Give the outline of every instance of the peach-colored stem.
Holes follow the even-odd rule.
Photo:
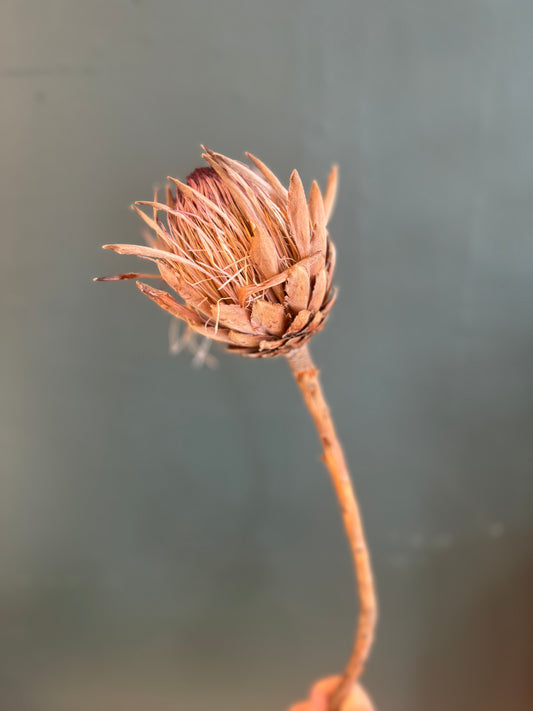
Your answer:
[[[318,375],[318,371],[313,364],[308,347],[304,346],[287,356],[291,369],[302,392],[306,404],[315,423],[324,451],[323,460],[330,473],[341,509],[345,528],[354,562],[358,588],[360,608],[353,651],[338,686],[331,696],[329,711],[340,711],[343,700],[361,675],[373,642],[378,611],[371,563],[360,513],[341,445],[338,438],[329,408],[323,394]]]

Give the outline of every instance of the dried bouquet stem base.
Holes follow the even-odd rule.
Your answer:
[[[342,678],[339,676],[333,676],[321,680],[315,683],[310,692],[309,699],[291,706],[288,711],[328,711],[331,695],[339,685]],[[374,705],[365,690],[357,683],[349,692],[346,696],[340,707],[340,711],[375,711]]]
[[[361,516],[340,442],[338,438],[332,418],[319,381],[318,371],[312,361],[308,347],[306,345],[286,355],[292,371],[301,390],[306,404],[315,423],[324,451],[323,460],[330,473],[339,503],[354,563],[358,587],[360,610],[353,651],[342,677],[337,678],[336,687],[328,697],[327,711],[352,711],[352,706],[345,706],[344,701],[352,697],[370,651],[373,641],[377,619],[377,602],[369,553],[365,537]],[[359,711],[358,706],[353,706],[353,711]],[[310,710],[315,711],[315,707],[306,707]]]

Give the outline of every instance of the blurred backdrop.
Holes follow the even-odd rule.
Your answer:
[[[365,679],[381,711],[527,711],[533,708],[533,93],[533,4],[528,0],[366,0],[296,1],[4,0],[0,13],[0,124],[1,284],[0,708],[4,711],[280,711],[304,694],[312,679],[340,670],[350,650],[355,609],[351,565],[330,483],[319,459],[320,447],[284,361],[248,361],[218,352],[218,370],[193,370],[190,355],[168,355],[168,318],[130,284],[93,284],[92,276],[140,268],[135,260],[100,251],[101,243],[139,241],[140,225],[128,204],[148,197],[168,173],[182,178],[200,163],[200,142],[239,159],[246,149],[263,158],[285,181],[296,166],[308,187],[315,176],[323,184],[332,161],[341,164],[340,197],[331,229],[340,256],[337,274],[340,296],[326,330],[311,343],[346,447],[365,515],[381,599],[379,638]]]

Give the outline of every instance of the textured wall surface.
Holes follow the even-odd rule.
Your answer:
[[[188,356],[168,356],[167,318],[130,284],[92,284],[91,276],[138,268],[135,260],[101,252],[100,243],[138,241],[141,225],[127,207],[170,174],[184,176],[197,165],[200,142],[235,157],[251,149],[286,180],[296,166],[305,180],[324,179],[332,161],[341,163],[341,193],[331,230],[338,247],[340,298],[326,330],[312,342],[363,505],[378,580],[382,612],[378,643],[365,679],[381,711],[527,711],[533,707],[533,97],[533,5],[530,0],[364,0],[296,1],[4,0],[0,13],[0,203],[2,216],[0,274],[0,452],[0,706],[3,711],[274,711],[301,697],[313,678],[339,670],[349,652],[355,608],[350,562],[329,480],[318,459],[319,445],[284,361],[250,362],[220,353],[218,370],[193,370]]]

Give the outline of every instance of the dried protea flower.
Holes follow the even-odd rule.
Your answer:
[[[189,175],[186,184],[169,177],[176,189],[166,188],[166,203],[155,201],[139,201],[133,207],[153,231],[146,246],[114,244],[105,247],[121,254],[135,255],[156,262],[160,277],[183,301],[178,302],[172,294],[137,281],[138,288],[157,304],[182,321],[194,332],[226,344],[228,349],[250,357],[269,357],[284,354],[301,345],[322,328],[335,296],[332,285],[336,253],[326,228],[334,205],[337,182],[336,166],[332,170],[323,196],[316,182],[312,184],[308,203],[298,171],[292,173],[288,190],[260,160],[248,154],[258,170],[207,149],[203,155],[210,167],[199,168]],[[102,279],[118,280],[135,278],[142,275],[128,273]],[[143,212],[139,206],[152,206],[153,216]]]
[[[137,281],[140,291],[187,325],[188,333],[225,343],[230,350],[253,358],[285,355],[316,426],[324,451],[323,460],[330,473],[339,502],[356,573],[360,606],[353,650],[343,674],[315,685],[308,701],[294,707],[294,711],[372,711],[372,704],[358,683],[372,645],[377,617],[377,606],[371,564],[359,510],[342,448],[306,341],[322,328],[335,296],[332,286],[336,252],[326,229],[336,196],[337,170],[333,167],[323,196],[316,182],[312,184],[308,202],[298,172],[292,172],[288,191],[263,163],[248,153],[257,170],[206,149],[204,156],[210,166],[193,171],[184,184],[170,177],[176,192],[167,186],[165,204],[157,200],[137,202],[134,208],[155,234],[147,236],[148,246],[116,244],[105,247],[122,254],[136,255],[156,263],[160,274],[144,275],[128,272],[102,280],[120,280],[148,276],[161,279],[181,298],[181,302],[167,292]],[[148,215],[139,206],[150,206],[154,212]]]

